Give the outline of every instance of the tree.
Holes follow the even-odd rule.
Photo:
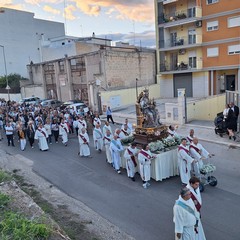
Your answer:
[[[7,77],[8,81],[8,85],[12,88],[20,88],[20,80],[27,80],[27,79],[18,74],[9,74]],[[1,76],[0,79],[0,88],[6,88],[7,85],[6,78],[5,76]]]

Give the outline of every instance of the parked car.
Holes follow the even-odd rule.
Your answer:
[[[58,100],[52,99],[50,100],[45,100],[41,102],[41,105],[44,107],[49,107],[53,108],[60,107],[62,104],[62,102]]]
[[[71,100],[64,102],[60,107],[61,110],[65,109],[67,106],[77,103],[83,103],[83,101],[79,100]]]
[[[82,107],[84,111],[86,114],[89,110],[89,108],[83,103],[76,103],[74,104],[69,105],[65,108],[69,109],[73,109],[73,111],[77,112],[75,113],[80,113],[79,109],[80,110]]]
[[[27,105],[34,104],[39,104],[40,102],[40,98],[36,97],[32,97],[28,98],[24,98],[19,101],[19,104],[23,104],[23,103]]]

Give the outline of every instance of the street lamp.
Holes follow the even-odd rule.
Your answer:
[[[3,45],[0,45],[1,48],[2,46],[3,51],[3,55],[5,70],[5,74],[6,82],[7,86],[6,87],[8,94],[8,100],[10,100],[10,97],[9,92],[10,88],[8,84],[7,69],[6,62],[5,49]]]

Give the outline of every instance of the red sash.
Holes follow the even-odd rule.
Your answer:
[[[144,151],[142,150],[141,149],[140,153],[145,156],[149,161],[152,157]]]
[[[198,212],[200,212],[201,206],[201,205],[193,193],[191,193],[191,198],[193,201]]]
[[[79,119],[79,123],[84,127],[85,127],[85,123],[80,121]]]
[[[61,124],[61,126],[65,131],[67,134],[67,129],[64,127],[65,126]]]
[[[39,132],[43,134],[46,139],[46,136],[45,132],[40,129],[38,129]]]
[[[83,135],[79,134],[79,135],[85,144],[89,144],[88,143],[86,139]]]
[[[179,146],[178,151],[183,150],[189,155],[189,151],[188,150],[181,146]],[[183,159],[184,163],[185,161],[186,167],[186,173],[188,173],[187,162],[187,160]]]
[[[130,156],[132,161],[133,161],[135,168],[137,165],[137,163],[134,155],[129,149],[128,147],[127,150]]]
[[[108,140],[110,143],[111,139],[105,136],[104,135],[104,139]]]
[[[191,142],[194,140],[189,137],[187,137],[188,141]]]
[[[193,148],[194,149],[200,154],[201,153],[200,149],[199,149],[196,147],[192,145],[191,144],[189,148]]]
[[[126,135],[124,136],[129,136],[129,135],[126,131],[122,129],[121,131]]]

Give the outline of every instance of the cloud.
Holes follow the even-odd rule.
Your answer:
[[[74,12],[78,9],[76,7],[72,5],[68,5],[65,9],[65,15],[66,19],[70,20],[74,20],[77,18],[73,15],[73,11]]]
[[[153,1],[151,0],[137,0],[139,1],[133,0],[90,0],[86,1],[80,0],[71,0],[71,1],[76,3],[77,8],[78,8],[84,13],[88,15],[98,16],[101,13],[102,9],[105,9],[107,14],[111,16],[115,14],[116,19],[128,19],[141,22],[153,22],[154,20],[154,8]]]
[[[24,10],[24,6],[21,4],[13,4],[13,1],[11,0],[1,0],[0,7],[4,7],[18,10]]]
[[[136,46],[148,47],[155,48],[156,46],[156,40],[155,31],[143,31],[145,32],[137,33],[132,33],[132,32],[127,34],[117,33],[105,34],[97,35],[97,37],[101,38],[105,38],[110,39],[115,42],[126,42],[133,46],[134,42]]]
[[[51,6],[45,5],[43,8],[44,11],[51,13],[55,15],[59,15],[61,12],[62,11],[52,8]]]
[[[38,5],[38,6],[42,3],[53,4],[57,4],[63,2],[63,0],[24,0],[26,3],[34,5]]]

